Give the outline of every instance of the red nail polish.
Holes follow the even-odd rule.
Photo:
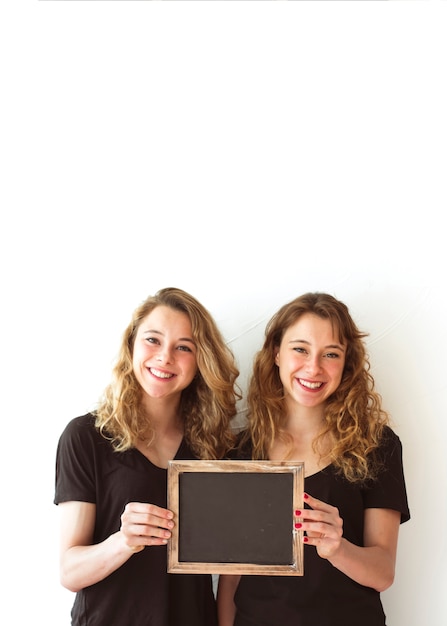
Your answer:
[[[299,529],[300,528],[302,527],[302,524],[300,523],[295,523],[295,528]]]
[[[300,517],[302,514],[303,513],[299,510],[296,510],[295,513],[296,516]]]
[[[304,493],[304,499],[308,499],[309,497],[307,493]]]
[[[306,535],[303,539],[303,542],[307,543],[308,542],[308,538]]]

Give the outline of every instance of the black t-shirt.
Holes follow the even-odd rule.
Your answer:
[[[373,589],[358,584],[318,555],[314,546],[304,545],[304,576],[243,576],[235,595],[237,610],[234,626],[384,626],[386,621],[379,593]],[[402,447],[399,438],[391,429],[387,428],[383,442],[378,453],[383,462],[383,468],[377,480],[367,485],[352,484],[337,474],[333,465],[305,479],[305,489],[309,494],[338,508],[343,522],[343,535],[349,541],[359,546],[363,545],[363,521],[365,508],[388,508],[401,512],[401,524],[410,518],[402,462]],[[247,450],[238,457],[251,458]]]
[[[151,546],[134,555],[124,564],[105,579],[78,592],[72,610],[72,626],[217,626],[217,618],[211,575],[167,574],[167,546]],[[57,450],[56,467],[55,504],[70,501],[90,502],[96,504],[96,519],[93,543],[99,543],[120,529],[120,518],[127,502],[148,502],[167,508],[167,471],[154,465],[136,449],[115,453],[109,441],[102,437],[94,426],[94,415],[88,414],[71,420],[60,437]],[[183,440],[175,459],[192,459],[196,458]]]

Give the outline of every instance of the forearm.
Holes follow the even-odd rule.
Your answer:
[[[328,559],[331,564],[358,583],[365,586],[370,587],[380,592],[385,591],[394,582],[395,564],[395,560],[388,551],[379,546],[367,547],[356,546],[345,539],[342,539],[340,546],[336,553]]]
[[[234,595],[240,580],[240,576],[236,575],[221,575],[219,578],[217,597],[218,617],[219,626],[233,626],[236,613],[236,607],[234,601]]]
[[[61,584],[68,589],[75,592],[94,584],[104,579],[126,562],[135,552],[125,542],[121,532],[117,532],[101,543],[93,545],[79,546],[74,546],[66,550],[61,557],[60,566],[60,576]]]

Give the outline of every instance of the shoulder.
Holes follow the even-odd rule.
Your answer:
[[[383,456],[387,457],[392,454],[402,455],[402,445],[401,441],[399,437],[393,429],[389,426],[385,426],[383,431],[382,436],[379,447],[379,452],[383,458]]]
[[[80,416],[74,418],[69,421],[63,430],[62,435],[71,435],[85,433],[89,433],[93,430],[96,430],[95,425],[95,416],[91,413],[87,413],[87,414]]]
[[[377,446],[373,451],[370,458],[371,461],[372,477],[383,472],[388,468],[392,468],[394,466],[399,466],[402,462],[402,444],[400,438],[392,428],[387,425],[384,428]]]
[[[88,413],[82,416],[76,417],[69,421],[62,433],[59,440],[59,447],[84,446],[90,445],[104,440],[98,431],[95,425],[95,417],[93,413]]]

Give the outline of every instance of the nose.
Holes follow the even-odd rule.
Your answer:
[[[157,355],[157,360],[160,362],[168,364],[172,362],[173,359],[172,354],[172,349],[168,346],[161,346],[159,351]]]
[[[318,356],[309,356],[309,357],[306,363],[306,370],[310,376],[318,374],[321,370],[321,364]]]

